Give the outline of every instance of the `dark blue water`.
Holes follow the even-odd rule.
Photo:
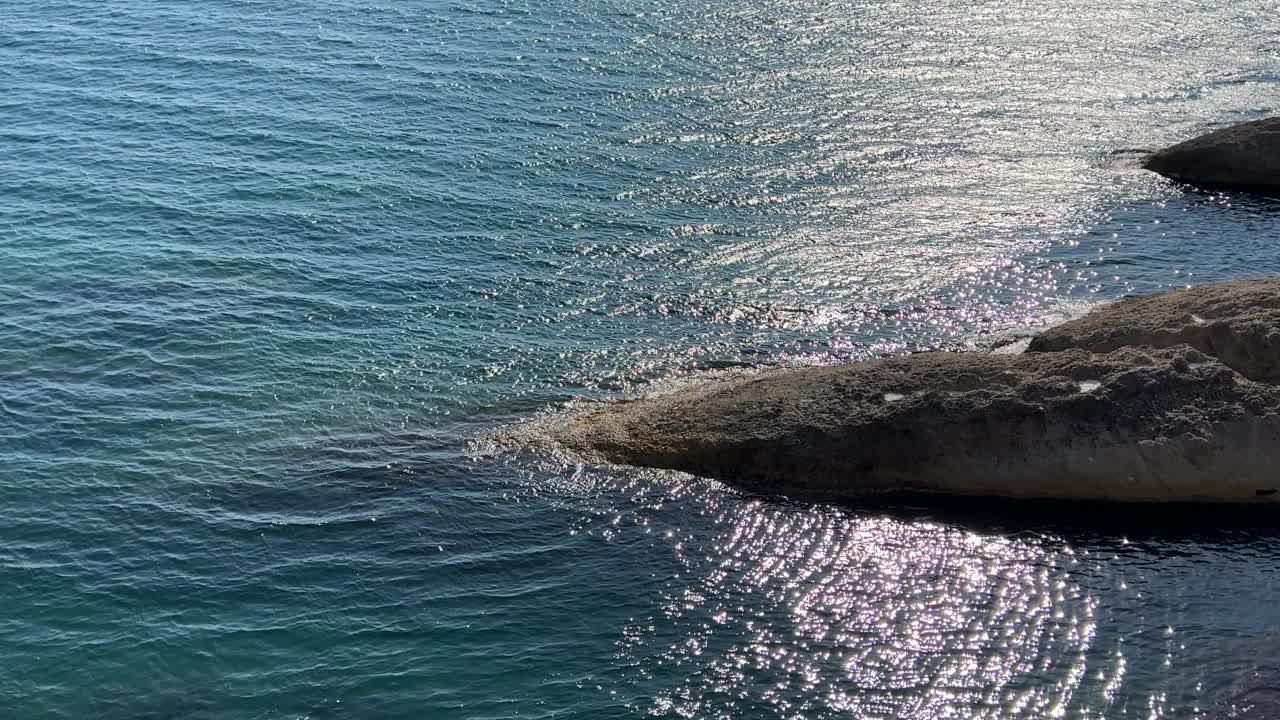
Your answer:
[[[922,347],[980,346],[1121,294],[1280,271],[1280,203],[1188,191],[1137,170],[1127,149],[1155,147],[1218,124],[1276,112],[1280,80],[1280,17],[1265,0],[875,3],[576,0],[517,2],[7,1],[0,5],[0,699],[4,718],[751,718],[1183,717],[1213,703],[1275,650],[1278,535],[1266,530],[1145,529],[1126,518],[1100,527],[1009,511],[962,517],[795,505],[742,497],[715,484],[662,474],[600,470],[489,452],[476,438],[583,397],[604,397],[724,366],[835,362]]]

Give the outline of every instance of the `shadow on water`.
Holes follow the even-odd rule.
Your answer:
[[[1099,501],[1006,499],[1002,498],[938,497],[915,494],[903,494],[839,502],[838,506],[853,514],[872,514],[907,521],[925,521],[954,526],[978,533],[1004,535],[1036,535],[1089,545],[1107,545],[1117,542],[1146,542],[1175,545],[1179,543],[1230,544],[1280,539],[1280,506],[1273,502],[1258,505],[1177,503],[1153,504],[1136,504]],[[808,502],[764,494],[748,493],[749,497],[771,502],[804,506]]]
[[[1228,205],[1234,211],[1241,211],[1259,214],[1268,214],[1280,212],[1280,188],[1269,189],[1252,186],[1244,186],[1204,183],[1192,184],[1177,182],[1178,186],[1185,192],[1188,201],[1198,205],[1211,204],[1218,206]]]

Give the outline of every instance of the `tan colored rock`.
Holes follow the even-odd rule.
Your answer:
[[[1239,124],[1214,131],[1156,152],[1145,161],[1143,167],[1167,177],[1190,183],[1243,186],[1269,190],[1280,189],[1280,116],[1267,119]]]
[[[1126,349],[1099,356],[1076,349],[1059,353],[1015,355],[926,353],[839,367],[778,371],[744,379],[702,385],[661,397],[612,404],[581,417],[557,432],[557,440],[591,460],[679,470],[766,492],[828,500],[901,492],[943,493],[952,495],[1147,501],[1280,502],[1279,388],[1251,382],[1190,347],[1149,351]]]
[[[1280,279],[1261,279],[1214,284],[1124,300],[1098,308],[1083,317],[1046,330],[1035,337],[1028,347],[1028,352],[1054,352],[1075,348],[1103,354],[1126,346],[1170,347],[1184,343],[1214,357],[1248,378],[1268,382],[1280,382]]]

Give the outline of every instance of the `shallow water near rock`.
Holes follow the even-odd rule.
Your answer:
[[[1275,113],[1280,25],[1271,2],[761,3],[553,0],[549,3],[45,2],[16,1],[0,21],[0,225],[7,253],[0,275],[0,585],[0,703],[6,718],[477,718],[1190,717],[1268,675],[1280,538],[1264,524],[1143,531],[1134,518],[1077,528],[1078,512],[973,518],[776,502],[683,477],[466,452],[466,441],[579,397],[611,397],[712,369],[837,362],[921,348],[983,345],[1124,294],[1279,271],[1280,202],[1236,193],[1188,191],[1139,170],[1123,149],[1161,147],[1219,124]]]

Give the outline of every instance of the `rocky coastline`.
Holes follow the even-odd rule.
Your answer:
[[[1280,280],[1246,280],[1123,300],[1038,335],[1024,354],[921,353],[842,366],[774,371],[743,379],[707,383],[663,396],[608,404],[579,416],[555,432],[557,442],[590,461],[680,470],[756,491],[829,501],[905,492],[988,497],[1165,502],[1280,503],[1280,288]]]
[[[1024,353],[925,353],[834,367],[773,371],[742,379],[706,383],[663,396],[611,403],[577,416],[553,433],[556,443],[590,461],[678,470],[769,493],[829,501],[905,492],[984,497],[1160,502],[1280,503],[1280,279],[1258,279],[1215,284],[1118,301],[1032,337]],[[1280,121],[1279,117],[1228,126],[1151,154],[1142,167],[1178,181],[1268,191],[1280,189]]]

